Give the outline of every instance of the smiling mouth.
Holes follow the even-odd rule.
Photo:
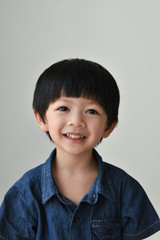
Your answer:
[[[64,134],[65,137],[70,139],[77,140],[81,140],[87,138],[83,135],[77,134]]]

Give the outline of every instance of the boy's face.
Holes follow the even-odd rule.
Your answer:
[[[45,122],[42,121],[39,115],[35,112],[36,118],[42,130],[47,132],[48,131],[57,148],[57,151],[61,151],[61,153],[69,153],[73,155],[77,155],[92,151],[93,147],[97,145],[101,138],[107,138],[111,132],[114,128],[116,124],[112,124],[111,128],[107,129],[107,115],[103,108],[95,101],[90,99],[84,98],[83,97],[77,98],[62,96],[50,104],[46,112],[45,118]]]

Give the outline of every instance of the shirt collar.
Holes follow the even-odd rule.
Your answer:
[[[108,164],[103,162],[101,157],[95,149],[93,151],[94,156],[97,160],[98,164],[98,175],[96,187],[96,192],[102,195],[112,202],[115,202],[116,200],[115,192],[114,191],[114,187],[110,177],[110,173],[109,171]]]
[[[113,185],[111,180],[110,180],[108,168],[105,166],[104,168],[104,164],[100,155],[99,155],[95,149],[93,149],[93,153],[96,160],[97,160],[98,166],[98,176],[95,182],[90,191],[86,200],[88,199],[88,202],[93,204],[97,202],[98,197],[98,193],[102,195],[108,199],[113,202],[115,202],[115,194],[113,190]],[[47,160],[44,164],[42,168],[41,176],[42,196],[42,203],[44,204],[52,197],[58,193],[58,191],[52,175],[52,161],[56,153],[56,149],[54,149]]]
[[[55,185],[52,173],[52,160],[54,157],[56,153],[56,149],[54,149],[51,153],[49,157],[45,163],[44,164],[42,168],[41,177],[42,194],[42,203],[44,204],[53,196],[58,193],[57,192],[56,185]]]

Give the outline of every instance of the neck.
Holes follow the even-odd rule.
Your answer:
[[[56,168],[58,170],[78,171],[83,171],[87,170],[96,165],[96,163],[93,157],[93,152],[92,150],[81,155],[72,155],[68,153],[61,153],[57,148],[56,157],[54,163],[54,168]]]

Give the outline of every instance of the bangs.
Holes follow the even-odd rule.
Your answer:
[[[74,77],[72,73],[71,75],[67,76],[65,74],[64,78],[62,77],[60,81],[57,81],[56,88],[56,93],[53,94],[53,98],[53,99],[58,98],[59,98],[63,95],[65,95],[67,97],[74,97],[76,98],[83,97],[85,98],[98,100],[98,89],[100,88],[96,81],[90,76],[85,76],[75,75]],[[101,94],[102,96],[102,91]],[[51,92],[53,93],[53,91]]]
[[[62,64],[61,69],[58,69],[57,73],[55,70],[54,75],[52,74],[51,86],[50,84],[49,90],[50,100],[53,101],[59,98],[63,95],[67,96],[68,97],[77,97],[75,98],[84,97],[89,99],[93,99],[104,105],[105,97],[106,93],[105,89],[106,81],[106,74],[102,71],[102,67],[95,63],[90,62],[87,64],[82,61],[84,60],[78,61],[73,61],[71,60]]]

